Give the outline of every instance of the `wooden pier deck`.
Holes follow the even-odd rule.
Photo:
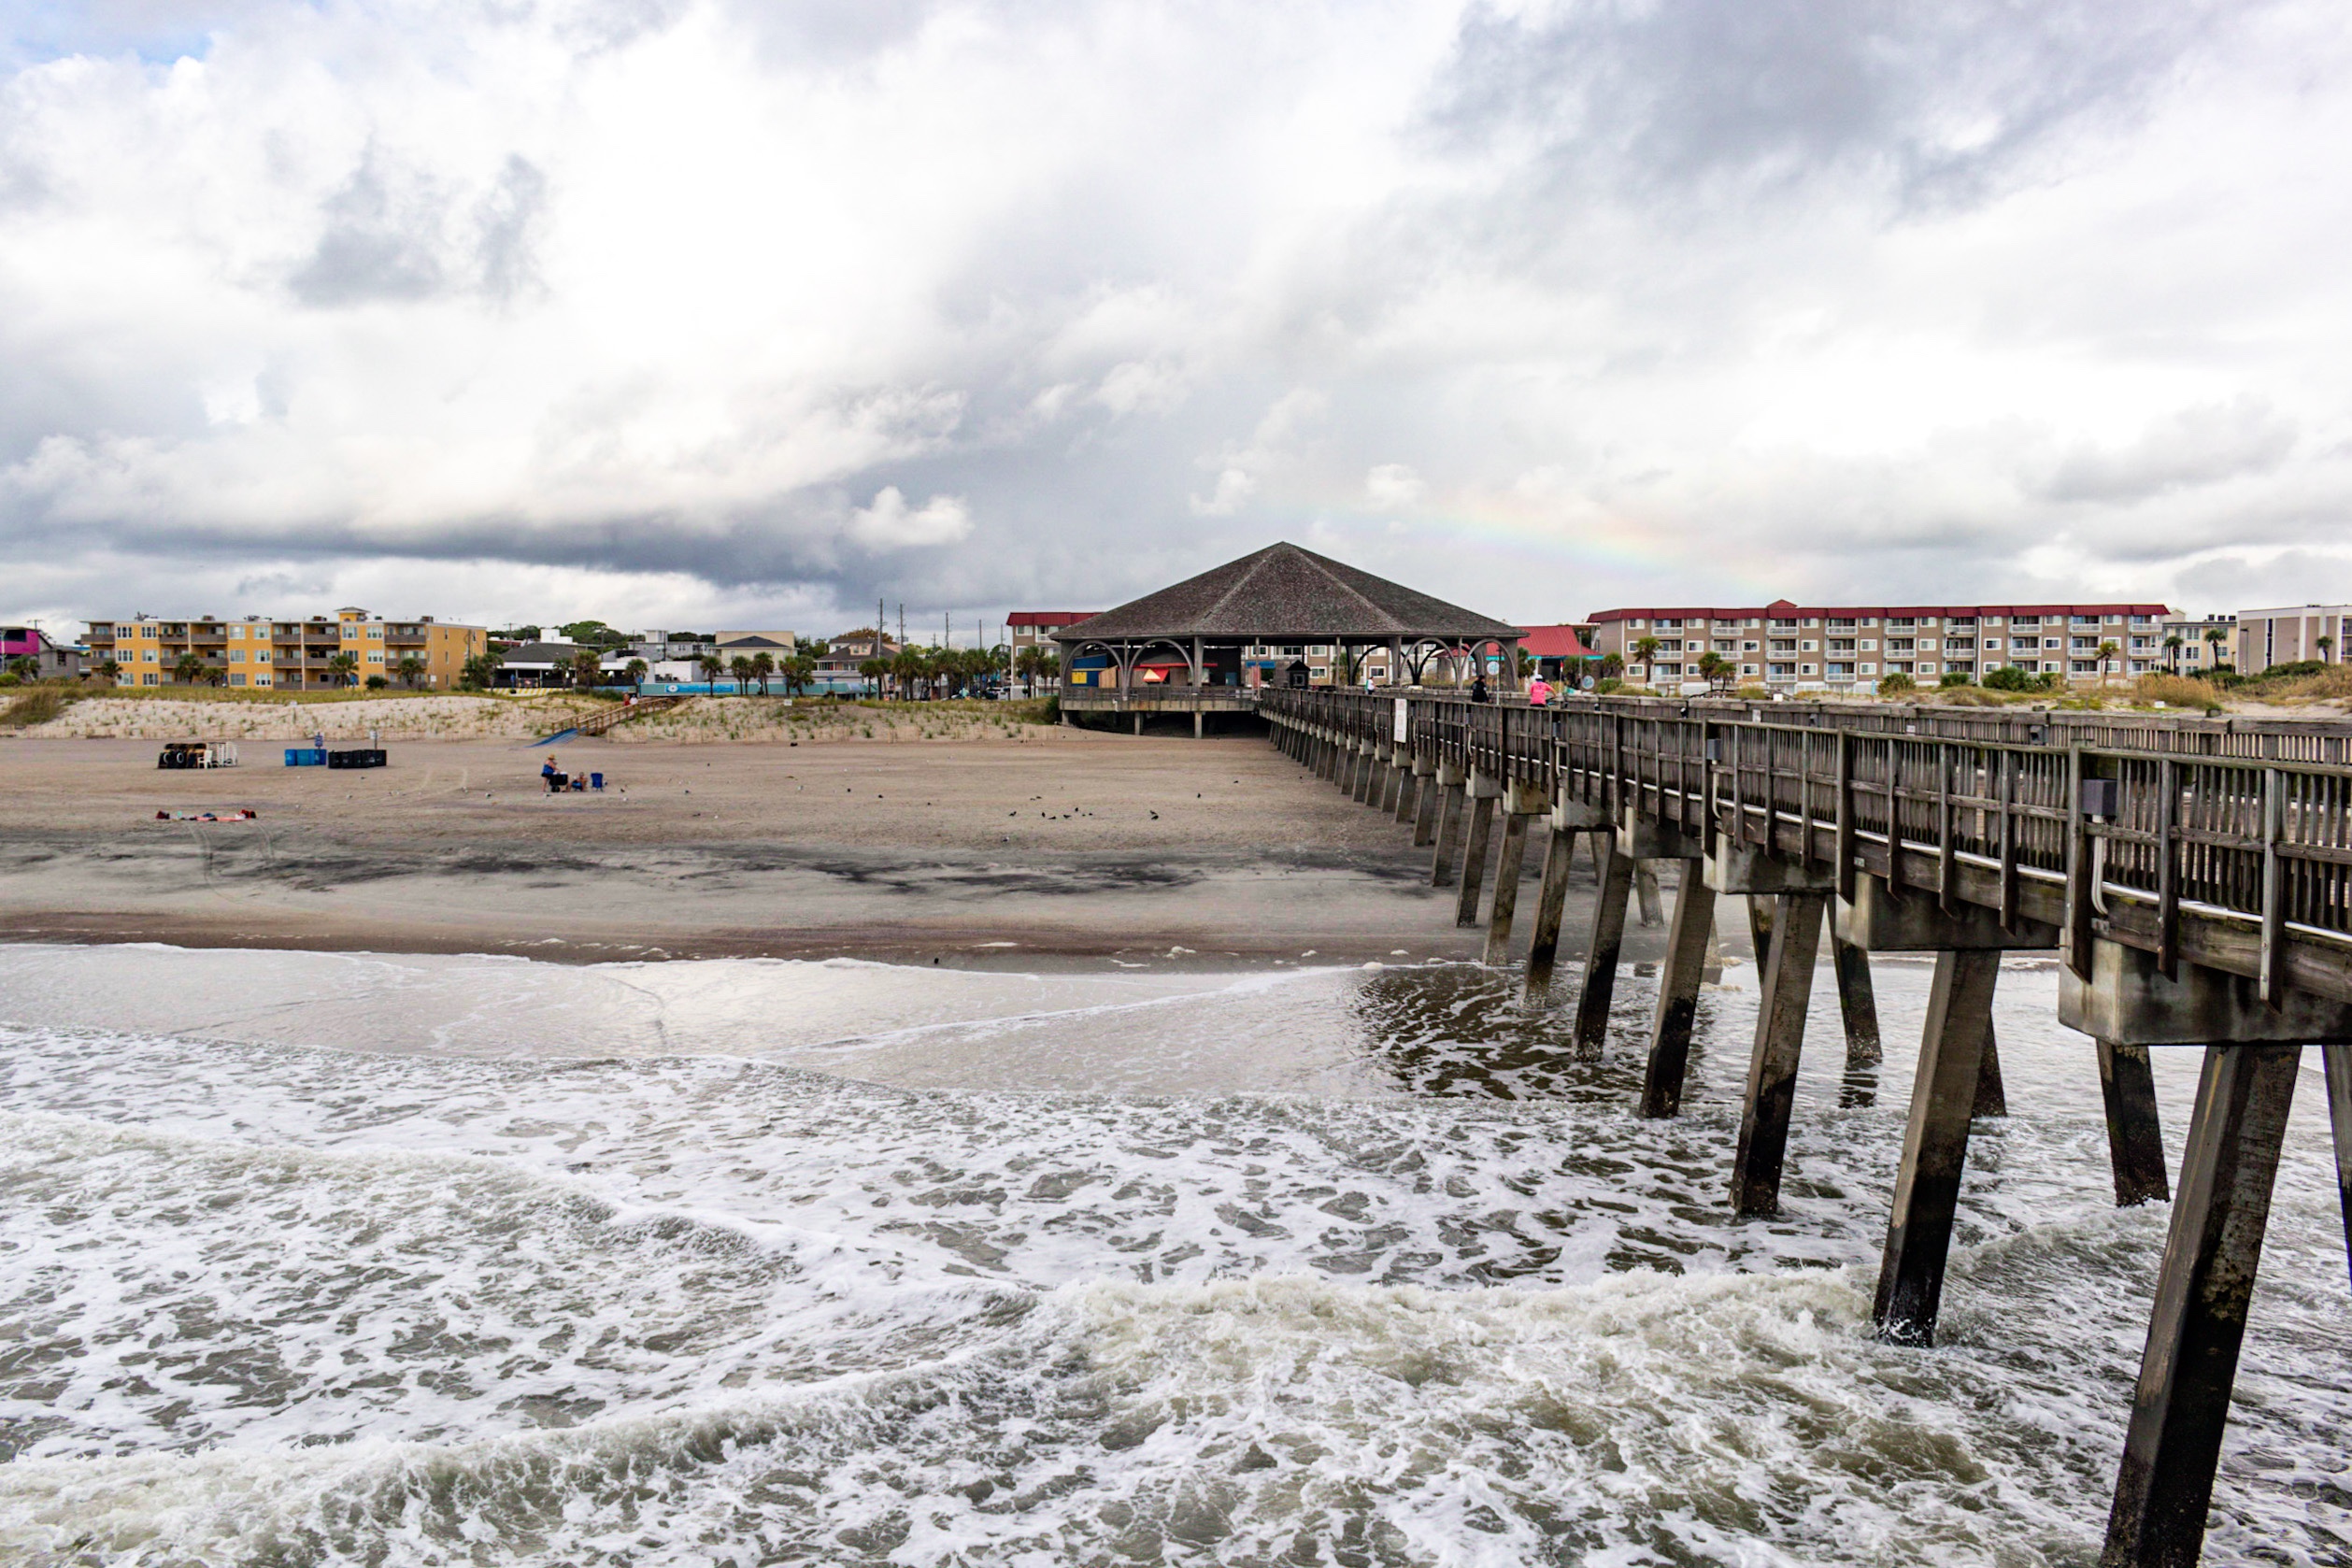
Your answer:
[[[1684,866],[1649,1048],[1642,1114],[1675,1115],[1718,894],[1746,895],[1758,934],[1762,990],[1729,1201],[1743,1215],[1774,1212],[1819,940],[1829,930],[1852,1052],[1876,1051],[1867,952],[1934,953],[1936,968],[1881,1270],[1874,1317],[1890,1341],[1931,1345],[1971,1122],[2002,1103],[1990,1005],[2003,951],[2056,950],[2063,956],[2060,1020],[2090,1035],[2099,1065],[2118,1203],[2168,1195],[2147,1049],[2195,1045],[2205,1051],[2102,1563],[2174,1566],[2197,1561],[2301,1048],[2321,1048],[2352,1257],[2352,726],[2104,713],[1574,697],[1544,709],[1434,694],[1270,688],[1258,696],[1276,745],[1370,807],[1390,812],[1433,852],[1432,881],[1460,888],[1460,923],[1487,925],[1487,962],[1512,962],[1527,826],[1543,816],[1553,830],[1524,956],[1530,998],[1547,997],[1575,840],[1591,835],[1602,877],[1575,1030],[1580,1048],[1602,1048],[1630,889],[1640,862],[1674,859]],[[1491,897],[1480,898],[1488,861],[1497,862]]]

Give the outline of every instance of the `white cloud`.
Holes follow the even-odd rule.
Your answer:
[[[1257,482],[1247,472],[1236,467],[1228,467],[1220,471],[1211,495],[1205,499],[1195,495],[1189,498],[1190,509],[1197,516],[1219,517],[1234,515],[1258,489]]]
[[[898,549],[950,544],[968,536],[972,528],[972,518],[962,497],[934,495],[920,509],[910,509],[900,491],[894,485],[878,491],[871,506],[852,512],[848,534],[860,544],[875,549]]]
[[[1365,476],[1365,504],[1376,510],[1401,510],[1417,505],[1427,493],[1427,483],[1409,466],[1398,463],[1375,465]]]
[[[495,607],[499,572],[694,624],[693,601],[857,607],[880,583],[944,608],[1114,601],[1266,542],[1265,520],[1316,518],[1371,549],[1390,513],[1413,540],[1394,560],[1429,591],[1511,618],[1564,613],[1542,584],[1572,579],[1592,602],[1753,594],[2007,596],[2097,579],[2151,596],[2310,597],[2352,510],[2352,300],[2336,260],[2352,241],[2352,15],[2304,0],[1843,8],[1744,0],[1742,27],[1706,26],[1706,8],[1380,0],[1361,7],[1011,7],[941,0],[805,12],[727,0],[337,6],[243,0],[168,36],[210,37],[188,59],[138,34],[141,7],[44,24],[68,53],[0,56],[0,530],[43,539],[54,569],[12,576],[0,614],[84,617],[274,582],[447,584]],[[1428,496],[1410,451],[1475,533],[1414,515]]]

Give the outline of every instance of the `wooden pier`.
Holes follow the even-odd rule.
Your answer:
[[[1758,935],[1761,996],[1727,1198],[1742,1216],[1775,1211],[1810,991],[1826,928],[1852,1060],[1874,1060],[1879,1046],[1867,953],[1934,953],[1935,969],[1874,1310],[1881,1334],[1897,1344],[1931,1345],[1972,1122],[2002,1108],[1992,997],[2003,951],[2055,950],[2063,956],[2059,1018],[2094,1043],[2118,1204],[2173,1196],[2172,1219],[2102,1560],[2113,1568],[2197,1561],[2302,1047],[2320,1048],[2352,1257],[2352,726],[2080,712],[1575,697],[1544,709],[1442,695],[1314,689],[1259,693],[1275,744],[1367,806],[1390,813],[1433,853],[1433,885],[1459,888],[1458,921],[1487,926],[1486,962],[1511,962],[1529,826],[1540,816],[1552,827],[1525,955],[1528,997],[1547,1000],[1576,839],[1592,842],[1601,881],[1573,1036],[1581,1049],[1602,1048],[1628,902],[1646,862],[1679,861],[1683,868],[1649,1045],[1641,1114],[1675,1115],[1718,895],[1746,895]],[[2202,1046],[2204,1065],[2174,1194],[2168,1194],[2148,1048]],[[1497,862],[1492,896],[1480,896],[1489,858]]]

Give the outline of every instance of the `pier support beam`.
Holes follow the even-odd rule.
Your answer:
[[[1874,1000],[1874,989],[1866,950],[1852,943],[1832,938],[1832,959],[1846,1044],[1846,1066],[1848,1070],[1876,1066],[1883,1061],[1883,1048]]]
[[[1472,804],[1468,838],[1461,871],[1461,889],[1456,916],[1457,927],[1475,927],[1491,844],[1491,833],[1500,790],[1494,781],[1474,773],[1468,789]]]
[[[2346,1243],[2347,1262],[2352,1265],[2352,1044],[2331,1044],[2322,1047],[2324,1071]]]
[[[1632,877],[1633,862],[1617,849],[1613,834],[1594,834],[1602,860],[1589,948],[1573,1038],[1578,1052],[1596,1055],[1604,1051]]]
[[[1972,1111],[1974,1119],[2003,1119],[2008,1114],[1996,1031],[1989,1019]]]
[[[1715,893],[1706,884],[1701,861],[1684,860],[1681,870],[1666,960],[1661,969],[1640,1114],[1646,1118],[1666,1118],[1677,1114],[1685,1080],[1697,1000],[1714,925]]]
[[[2275,1006],[2263,1003],[2257,980],[2183,962],[2168,978],[2153,954],[2101,938],[2093,942],[2086,976],[2060,970],[2059,1022],[2091,1035],[2097,1044],[2117,1203],[2129,1204],[2165,1196],[2164,1158],[2145,1048],[2228,1041],[2238,1047],[2352,1040],[2352,1008],[2301,991],[2286,991]],[[2345,1158],[2345,1132],[2339,1127],[2339,1162]],[[2346,1048],[2331,1044],[2331,1054]]]
[[[2300,1055],[2296,1045],[2212,1045],[2207,1048],[2101,1562],[2107,1568],[2188,1568],[2198,1560]]]
[[[2096,1043],[2117,1205],[2124,1207],[2170,1196],[2149,1055],[2145,1047],[2115,1044],[2103,1040]]]
[[[1454,878],[1453,856],[1460,835],[1466,780],[1458,773],[1441,764],[1436,785],[1437,819],[1433,839],[1434,850],[1431,885],[1441,888],[1450,885]]]
[[[1428,841],[1420,820],[1425,808],[1424,800],[1429,793],[1428,781],[1434,776],[1434,764],[1417,748],[1411,754],[1409,767],[1401,783],[1396,811],[1396,821],[1413,823],[1415,830],[1414,843],[1416,847],[1425,846]]]
[[[1932,1345],[1957,1199],[1960,1190],[2000,961],[2000,951],[1978,948],[1939,952],[1873,1315],[1882,1337],[1894,1343]]]
[[[1507,964],[1518,892],[1524,868],[1528,834],[1535,820],[1551,812],[1554,805],[1547,791],[1518,780],[1510,780],[1503,786],[1502,807],[1505,815],[1503,843],[1498,860],[1494,888],[1490,903],[1483,962],[1498,967]]]
[[[1555,967],[1570,871],[1575,857],[1576,832],[1554,826],[1550,832],[1540,882],[1525,981],[1524,998],[1532,1005],[1547,998]]]
[[[1497,862],[1483,956],[1485,964],[1495,967],[1507,965],[1519,884],[1522,877],[1531,816],[1505,810],[1503,839]]]
[[[1641,926],[1654,929],[1663,923],[1663,906],[1655,862],[1645,860],[1636,864],[1635,884],[1638,899]]]
[[[1376,804],[1378,809],[1399,820],[1405,820],[1400,813],[1400,799],[1411,776],[1409,755],[1402,746],[1391,748],[1389,766],[1385,771],[1380,797]]]
[[[1761,964],[1761,993],[1732,1177],[1732,1206],[1740,1218],[1770,1216],[1776,1210],[1805,1022],[1828,895],[1815,891],[1775,894],[1768,954]]]

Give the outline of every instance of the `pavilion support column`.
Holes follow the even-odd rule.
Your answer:
[[[1760,965],[1760,1001],[1733,1166],[1732,1191],[1733,1211],[1742,1218],[1776,1214],[1805,1022],[1828,896],[1817,893],[1777,894],[1771,919],[1770,947]]]
[[[1579,1052],[1596,1055],[1604,1051],[1632,878],[1633,862],[1617,849],[1613,832],[1591,834],[1599,844],[1602,866],[1586,965],[1573,1039]]]
[[[1653,929],[1663,923],[1663,905],[1655,862],[1644,860],[1636,864],[1635,883],[1639,903],[1641,926]]]
[[[2110,1157],[2117,1206],[2131,1206],[2149,1200],[2169,1200],[2170,1193],[2148,1048],[2143,1046],[2119,1045],[2100,1039],[2095,1044],[2109,1140]]]
[[[1576,832],[1554,827],[1549,836],[1538,894],[1525,983],[1525,997],[1532,1004],[1547,997],[1554,972],[1570,869],[1574,858]]]
[[[1939,952],[1874,1309],[1880,1336],[1895,1344],[1932,1345],[1957,1202],[1962,1176],[2000,962],[1999,950],[1980,948]]]
[[[1139,738],[1142,734],[1144,715],[1138,710],[1133,716],[1133,734]]]
[[[2188,1568],[2198,1561],[2301,1051],[2299,1045],[2216,1045],[2207,1047],[2101,1562],[2107,1568]]]
[[[1715,892],[1705,884],[1701,860],[1683,859],[1667,959],[1661,969],[1640,1114],[1646,1119],[1675,1116],[1684,1086],[1697,1000],[1714,924]]]
[[[1454,907],[1454,925],[1474,927],[1477,922],[1477,900],[1487,885],[1487,854],[1493,845],[1493,803],[1504,794],[1500,785],[1482,774],[1470,774],[1470,847],[1463,851],[1463,892]]]
[[[1883,1048],[1874,1001],[1874,990],[1866,949],[1853,943],[1832,937],[1832,963],[1837,983],[1846,1044],[1846,1066],[1848,1071],[1878,1065],[1883,1059]]]

